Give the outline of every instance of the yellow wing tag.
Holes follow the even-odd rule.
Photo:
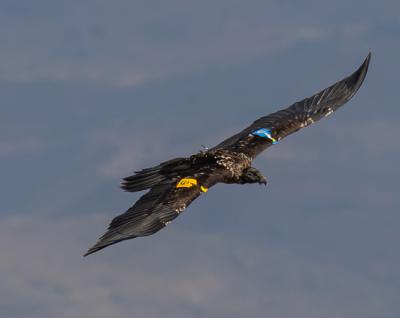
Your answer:
[[[203,192],[207,192],[208,190],[209,189],[203,186],[200,186],[201,191]]]
[[[188,178],[183,178],[185,179],[181,179],[176,186],[176,188],[189,188],[197,185],[197,181],[196,179]]]

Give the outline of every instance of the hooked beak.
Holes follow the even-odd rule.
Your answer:
[[[264,177],[262,177],[259,182],[259,184],[264,184],[266,187],[267,183],[267,179]]]

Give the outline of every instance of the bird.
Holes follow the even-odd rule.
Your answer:
[[[137,171],[132,175],[124,178],[120,187],[127,192],[134,192],[149,190],[130,208],[124,213],[114,218],[111,222],[105,234],[98,239],[97,243],[86,252],[84,256],[94,253],[106,247],[125,240],[151,235],[162,229],[178,216],[196,199],[218,183],[233,184],[267,184],[267,179],[259,170],[252,166],[253,159],[263,151],[276,144],[287,136],[321,119],[330,115],[351,99],[362,85],[367,73],[371,56],[370,52],[359,68],[349,76],[324,89],[312,96],[296,102],[288,107],[255,120],[251,125],[211,148],[205,148],[197,153],[187,157],[176,158],[163,162],[156,166]]]

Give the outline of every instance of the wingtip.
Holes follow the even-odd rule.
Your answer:
[[[124,235],[117,231],[112,231],[108,230],[97,242],[97,243],[90,248],[83,256],[84,257],[99,251],[109,246],[125,240],[134,238],[137,236],[132,235],[128,236]]]
[[[362,68],[366,68],[364,67],[368,68],[371,58],[372,54],[372,52],[370,51],[364,61],[362,65]]]
[[[358,69],[347,79],[347,82],[351,85],[349,86],[352,87],[353,94],[349,97],[351,98],[358,90],[362,84],[365,78],[368,71],[369,66],[372,54],[373,53],[369,52],[365,59]]]
[[[113,244],[114,243],[108,244],[103,242],[102,239],[99,239],[99,241],[97,243],[87,250],[87,252],[82,256],[85,257],[98,251],[108,246]]]
[[[84,254],[83,253],[83,257],[87,257],[87,256],[96,252],[100,249],[98,248],[93,247],[91,248]]]
[[[367,56],[359,68],[356,72],[356,73],[358,72],[362,73],[359,75],[364,75],[365,78],[366,73],[367,73],[371,58],[372,54],[370,51]]]

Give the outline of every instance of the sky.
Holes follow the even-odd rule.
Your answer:
[[[392,0],[375,1],[267,0],[149,0],[145,1],[67,0],[0,0],[0,156],[2,181],[0,185],[0,317],[5,318],[109,318],[136,317],[197,318],[206,317],[343,318],[400,317],[399,241],[400,108],[397,102],[400,46],[400,2]],[[169,226],[153,236],[123,242],[83,259],[82,255],[105,230],[110,220],[133,204],[142,194],[125,193],[118,188],[121,178],[174,157],[192,155],[204,146],[212,146],[250,124],[253,120],[313,94],[352,73],[371,50],[372,58],[368,76],[356,96],[335,114],[281,141],[253,162],[270,180],[267,186],[218,185],[197,200]]]

